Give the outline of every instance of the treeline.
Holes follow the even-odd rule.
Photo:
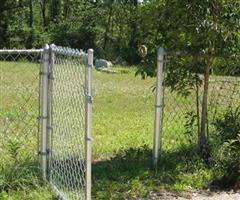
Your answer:
[[[110,59],[120,58],[127,61],[131,64],[139,62],[137,50],[138,46],[141,42],[140,38],[143,32],[140,26],[140,19],[142,6],[135,0],[124,0],[120,1],[108,0],[104,1],[84,0],[1,0],[0,15],[0,48],[38,48],[47,42],[70,46],[74,48],[81,48],[83,49],[94,48],[96,55]]]
[[[176,0],[145,0],[141,1],[137,0],[0,0],[0,48],[40,48],[45,42],[70,46],[74,48],[80,48],[84,49],[93,48],[97,57],[102,57],[112,60],[125,61],[129,64],[138,64],[143,61],[150,63],[153,59],[159,46],[165,47],[169,50],[191,52],[191,54],[202,54],[210,46],[209,42],[213,42],[214,53],[220,56],[234,54],[232,50],[236,51],[239,46],[239,2],[235,0],[226,1],[218,0],[189,1],[185,0],[180,1]],[[140,45],[146,45],[148,49],[148,56],[143,60],[139,54],[138,49]]]

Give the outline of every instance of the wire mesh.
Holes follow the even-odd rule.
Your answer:
[[[39,108],[39,77],[41,54],[41,50],[0,50],[0,156],[1,160],[0,165],[0,174],[5,174],[5,171],[12,167],[19,172],[19,179],[24,180],[24,173],[21,174],[26,167],[29,173],[34,172],[30,170],[37,167],[37,163],[38,130],[39,128],[38,124]],[[0,184],[0,191],[2,187],[11,187],[4,184]],[[1,183],[5,181],[0,179]]]
[[[202,64],[198,63],[194,66],[187,64],[193,61],[188,58],[168,56],[164,74],[165,74],[164,88],[163,131],[162,141],[163,147],[163,152],[170,152],[179,150],[182,147],[189,147],[197,146],[198,140],[198,134],[200,130],[200,126],[202,107],[202,102],[204,87],[203,89],[204,84],[203,67],[193,68]],[[239,97],[240,99],[240,82],[239,71],[234,72],[234,71],[222,73],[215,73],[211,70],[209,79],[207,115],[207,137],[209,138],[214,131],[214,123],[216,119],[224,115],[228,109],[233,109],[240,106]],[[229,66],[225,66],[225,68],[230,68]]]
[[[55,46],[52,48],[54,63],[52,66],[51,73],[52,80],[50,85],[51,105],[51,123],[52,131],[50,143],[50,161],[49,165],[50,175],[50,183],[56,191],[60,198],[71,200],[85,199],[85,189],[86,185],[85,176],[86,171],[85,154],[85,111],[86,113],[85,102],[86,98],[85,91],[85,69],[87,62],[87,58],[86,54],[77,50]]]

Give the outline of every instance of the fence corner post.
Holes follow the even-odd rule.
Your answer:
[[[85,199],[87,200],[91,200],[91,181],[92,177],[91,173],[92,155],[92,99],[93,101],[92,92],[92,79],[93,59],[93,53],[94,53],[93,49],[89,49],[88,51],[87,58],[87,63],[86,74],[85,85],[86,105],[86,125],[85,123],[86,131],[86,190]]]
[[[47,128],[48,124],[48,84],[49,64],[49,46],[47,43],[43,48],[42,62],[41,75],[41,81],[42,85],[41,87],[42,91],[41,102],[41,117],[40,115],[41,123],[41,149],[40,153],[41,157],[41,166],[43,178],[45,181],[47,178],[47,156],[48,152],[47,147],[48,139],[47,132],[48,132]]]
[[[157,167],[157,163],[159,159],[159,153],[161,152],[162,144],[162,136],[163,116],[163,103],[164,87],[163,85],[164,81],[164,74],[163,76],[164,70],[164,61],[165,63],[164,57],[165,53],[164,49],[160,47],[158,50],[157,61],[157,71],[156,86],[155,113],[154,131],[153,144],[153,163],[154,167]]]

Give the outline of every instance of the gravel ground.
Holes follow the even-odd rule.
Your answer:
[[[182,193],[180,194],[167,192],[161,193],[156,193],[152,192],[150,195],[150,196],[149,200],[240,200],[240,191],[238,192],[232,192],[234,191],[228,192],[215,192],[201,191],[197,191],[199,192],[186,193]]]

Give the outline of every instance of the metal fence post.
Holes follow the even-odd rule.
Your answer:
[[[41,157],[41,166],[43,178],[45,181],[47,177],[47,153],[48,155],[47,144],[48,140],[47,136],[48,130],[47,125],[48,127],[48,85],[49,65],[49,45],[46,44],[43,49],[42,66],[41,74],[42,84],[42,95],[41,99],[42,103],[41,114],[40,119],[41,117],[41,153],[40,151]]]
[[[47,175],[50,182],[51,180],[51,173],[50,165],[52,153],[52,135],[53,131],[52,122],[52,102],[53,78],[54,80],[53,73],[53,69],[55,62],[55,54],[53,48],[54,50],[55,45],[53,44],[51,44],[49,48],[49,57],[48,80],[48,121],[47,130],[48,128],[47,137],[48,135],[47,142],[47,148],[48,152],[47,163],[47,170],[48,174]]]
[[[164,85],[163,87],[164,77],[163,75],[164,71],[163,72],[164,64],[164,50],[163,48],[159,48],[158,50],[157,61],[157,76],[156,95],[155,114],[154,133],[154,139],[153,144],[154,142],[153,149],[153,163],[155,167],[159,158],[159,153],[161,150],[162,135],[163,115],[163,105]]]
[[[86,71],[85,91],[86,99],[86,125],[85,123],[86,129],[86,195],[85,193],[86,200],[91,200],[91,174],[92,146],[92,100],[93,100],[92,95],[92,78],[93,58],[93,51],[94,50],[90,49],[88,51],[88,61]]]

